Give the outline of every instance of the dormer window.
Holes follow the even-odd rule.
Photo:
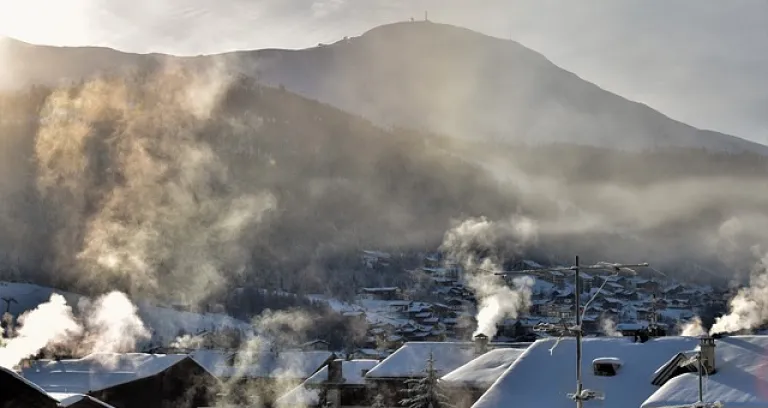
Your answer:
[[[622,361],[620,359],[612,357],[604,357],[595,359],[592,364],[595,377],[596,376],[615,376],[619,370],[622,365]]]

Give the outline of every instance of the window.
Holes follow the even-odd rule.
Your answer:
[[[593,361],[593,370],[595,376],[615,376],[618,372],[622,364],[621,360],[614,358],[598,358]]]

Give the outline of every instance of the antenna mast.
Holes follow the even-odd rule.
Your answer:
[[[544,272],[557,271],[574,271],[574,303],[575,325],[563,331],[575,333],[576,341],[576,393],[568,393],[568,397],[574,400],[577,408],[583,408],[584,401],[588,401],[596,399],[604,400],[604,396],[600,391],[585,389],[583,387],[582,374],[582,341],[583,337],[582,322],[582,317],[591,302],[600,291],[600,290],[588,301],[583,310],[581,310],[580,299],[581,284],[580,271],[584,269],[591,270],[606,270],[613,271],[615,276],[622,272],[635,276],[636,272],[629,268],[642,267],[648,267],[649,263],[627,264],[601,263],[585,266],[580,266],[579,260],[579,256],[575,256],[575,265],[568,267],[564,267],[502,272],[496,272],[495,275],[505,276],[510,275],[539,275]]]

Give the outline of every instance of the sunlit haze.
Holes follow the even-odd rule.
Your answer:
[[[216,53],[235,49],[278,48],[301,48],[360,34],[377,25],[413,18],[421,19],[428,10],[430,20],[463,26],[494,36],[513,39],[542,53],[557,64],[601,86],[631,99],[646,103],[678,120],[700,127],[734,134],[760,142],[768,142],[768,121],[763,113],[768,109],[768,51],[764,42],[768,36],[768,2],[753,0],[721,2],[638,0],[612,1],[590,0],[581,2],[485,0],[474,1],[456,0],[261,0],[184,1],[122,0],[32,0],[28,1],[0,0],[0,33],[32,43],[60,45],[101,45],[134,52],[160,52],[176,54]]]

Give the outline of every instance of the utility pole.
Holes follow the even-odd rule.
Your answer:
[[[493,273],[500,276],[517,275],[539,275],[544,272],[561,271],[574,271],[574,301],[575,325],[570,328],[566,328],[565,332],[571,332],[575,333],[576,341],[576,392],[567,396],[576,402],[576,408],[583,408],[584,401],[599,399],[604,399],[603,394],[598,391],[593,390],[583,389],[582,372],[582,341],[583,337],[582,322],[582,314],[585,313],[589,305],[602,288],[602,285],[596,294],[587,302],[582,312],[580,302],[580,271],[585,269],[588,270],[604,270],[613,271],[613,277],[626,270],[631,276],[636,274],[631,268],[648,267],[649,263],[627,264],[601,263],[585,266],[580,266],[579,257],[577,254],[574,266],[564,267],[537,269],[516,271],[500,272]]]

